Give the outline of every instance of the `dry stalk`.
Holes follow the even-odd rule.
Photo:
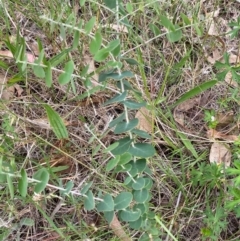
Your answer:
[[[123,228],[116,215],[114,214],[113,220],[112,221],[109,226],[110,226],[110,227],[113,231],[116,236],[122,241],[132,241],[132,240],[125,232]]]

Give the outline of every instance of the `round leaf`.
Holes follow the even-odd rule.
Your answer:
[[[118,163],[120,159],[120,156],[116,156],[116,157],[112,159],[107,163],[106,170],[107,172],[112,170]]]
[[[141,157],[145,158],[153,156],[155,154],[155,150],[153,146],[147,143],[137,143],[135,144],[133,145],[135,146],[130,146],[129,150],[127,151],[130,153],[134,156]]]
[[[85,197],[84,204],[84,208],[89,211],[94,209],[95,205],[95,203],[92,191],[90,190],[89,190],[86,195],[88,197]]]
[[[114,131],[115,134],[120,134],[128,131],[132,129],[138,125],[139,120],[136,118],[133,119],[128,122],[124,121],[117,124]]]
[[[149,195],[149,191],[147,189],[144,189],[135,191],[134,192],[133,196],[135,201],[139,203],[143,203],[148,199]]]
[[[121,219],[124,221],[129,222],[133,222],[139,219],[140,215],[141,215],[141,211],[139,210],[134,211],[129,209],[127,210],[122,210],[120,214]]]
[[[145,179],[142,177],[139,178],[134,181],[136,182],[133,182],[132,187],[134,190],[140,190],[144,188],[145,184]]]
[[[105,194],[104,198],[103,196],[103,201],[98,204],[97,206],[97,210],[100,212],[106,212],[113,211],[114,209],[114,202],[112,196],[109,194]]]
[[[118,165],[124,165],[128,163],[132,158],[132,155],[129,153],[127,152],[123,154],[120,156],[120,159]]]
[[[126,137],[117,141],[119,144],[115,149],[110,152],[114,155],[120,155],[128,151],[129,148],[132,142],[132,139],[128,138],[130,137]]]
[[[123,192],[119,194],[114,200],[115,208],[114,206],[115,210],[121,210],[127,208],[130,204],[133,198],[132,194],[129,192]]]
[[[49,174],[46,168],[41,168],[43,169],[38,170],[33,176],[34,179],[39,181],[36,185],[34,189],[34,192],[39,193],[43,191],[48,183],[49,179]]]

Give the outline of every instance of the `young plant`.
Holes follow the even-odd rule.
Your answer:
[[[215,129],[218,123],[218,121],[216,119],[216,114],[214,110],[205,110],[204,115],[205,113],[204,120],[207,124],[210,129]]]

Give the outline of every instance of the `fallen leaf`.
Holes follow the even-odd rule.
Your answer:
[[[222,56],[219,50],[217,49],[215,49],[213,50],[211,55],[206,56],[209,63],[214,64],[215,64],[216,61],[221,61],[219,60],[223,57]]]
[[[46,129],[52,129],[52,127],[51,127],[49,122],[47,118],[43,118],[37,119],[32,120],[27,118],[20,118],[27,121],[35,125],[36,125],[41,128]],[[71,125],[71,123],[65,120],[64,121],[64,125],[67,126]]]
[[[238,83],[234,80],[233,81],[231,72],[228,72],[226,76],[225,77],[225,82],[231,86],[232,87],[238,88],[236,87],[238,87]]]
[[[39,50],[38,43],[36,42],[32,42],[30,43],[29,44],[29,45],[31,49],[31,50],[34,54],[35,56],[39,56]]]
[[[229,63],[234,64],[236,64],[240,62],[240,56],[238,56],[234,54],[230,53],[229,59]]]
[[[94,73],[91,78],[93,80],[92,82],[95,87],[97,84],[98,79],[98,75],[96,74],[96,70],[93,58],[89,57],[91,56],[85,55],[84,59],[84,63],[89,66],[88,71],[88,72],[86,73],[91,74],[93,71]]]
[[[232,156],[229,145],[228,144],[224,144],[216,142],[212,144],[210,152],[209,159],[210,163],[216,163],[218,165],[223,164],[226,166],[224,167],[229,167],[231,163],[231,158]]]
[[[220,9],[221,8],[217,8],[217,9],[211,12],[207,13],[206,14],[206,25],[209,25],[208,34],[209,35],[215,35],[215,36],[219,35],[219,30],[218,32],[219,26],[220,25],[216,23],[214,18],[218,17]]]
[[[185,116],[184,112],[186,112],[188,111],[199,104],[200,100],[200,97],[196,97],[185,101],[177,106],[176,107],[174,110],[173,117],[174,115],[174,120],[182,126],[185,126]]]
[[[147,109],[144,107],[143,107],[139,109],[135,116],[137,119],[138,117],[139,122],[137,128],[141,130],[146,131],[148,133],[152,133],[152,120],[151,122],[152,117],[151,112]]]
[[[213,140],[214,139],[220,139],[233,142],[237,140],[238,138],[238,136],[234,135],[228,135],[217,131],[213,129],[211,129],[207,131],[207,134],[208,138]]]
[[[196,97],[189,99],[178,105],[175,109],[179,111],[185,112],[191,109],[197,105],[198,105],[199,101],[200,101],[200,97]]]
[[[0,74],[0,99],[7,100],[13,99],[15,96],[20,97],[23,91],[23,89],[17,84],[15,84],[11,86],[7,87],[7,84],[8,80],[6,76]]]
[[[0,56],[11,58],[12,58],[14,57],[12,53],[8,50],[2,50],[4,51],[0,51]],[[27,61],[31,63],[33,63],[35,61],[35,57],[34,55],[30,53],[26,53]]]
[[[108,25],[103,25],[103,27],[108,28],[110,28],[117,31],[118,32],[123,32],[128,33],[128,30],[126,26],[122,25],[118,24],[120,25],[114,24],[110,24]]]
[[[232,123],[233,123],[234,119],[234,112],[232,111],[230,111],[226,113],[217,113],[216,118],[217,123],[221,125],[226,125]]]

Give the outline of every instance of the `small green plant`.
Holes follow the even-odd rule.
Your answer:
[[[215,129],[218,123],[218,121],[216,119],[216,114],[214,110],[205,110],[204,113],[205,117],[204,115],[204,120],[207,124],[210,129]]]
[[[229,61],[230,54],[226,53],[224,53],[223,58],[224,58],[224,62],[223,63],[218,61],[216,61],[215,66],[220,72],[219,71],[216,75],[217,79],[221,81],[225,80],[227,74],[230,73],[233,79],[234,80],[239,83],[240,81],[240,76],[239,72],[240,70],[240,66],[232,66]]]
[[[220,235],[223,230],[226,229],[227,224],[226,217],[226,212],[224,208],[219,205],[218,204],[214,210],[211,209],[209,205],[208,205],[205,211],[205,214],[206,216],[203,221],[206,226],[207,227],[202,228],[201,231],[203,238],[203,240],[206,240],[210,238],[212,240],[219,240]]]
[[[214,188],[221,188],[221,187],[223,183],[223,179],[224,175],[222,171],[222,168],[216,164],[212,164],[200,163],[197,168],[193,168],[191,171],[191,174],[193,186],[206,186],[206,187],[211,189]]]
[[[233,22],[235,21],[233,21],[228,24],[231,28],[232,27],[234,28],[229,32],[227,33],[232,37],[230,38],[238,37],[238,34],[240,30],[240,17],[238,17],[237,21]]]

